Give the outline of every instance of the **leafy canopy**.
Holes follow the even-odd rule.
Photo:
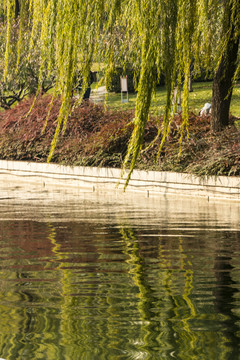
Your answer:
[[[172,119],[171,115],[172,97],[174,86],[183,84],[182,122],[179,132],[181,142],[184,133],[188,128],[188,82],[190,74],[190,65],[194,61],[195,73],[199,72],[201,66],[210,71],[217,63],[217,59],[224,51],[226,44],[228,33],[221,32],[224,13],[222,4],[227,0],[81,0],[19,0],[20,10],[20,19],[18,51],[20,57],[24,23],[28,25],[31,30],[30,52],[35,45],[35,39],[39,36],[41,65],[39,79],[46,70],[49,76],[56,70],[56,79],[55,96],[60,95],[62,102],[55,134],[48,160],[52,157],[60,131],[64,131],[70,110],[70,101],[77,73],[83,76],[83,92],[87,85],[89,73],[93,62],[100,62],[105,64],[105,81],[108,83],[116,65],[126,65],[130,64],[139,77],[138,92],[134,122],[134,128],[124,163],[124,170],[130,164],[129,178],[141,149],[142,141],[152,99],[158,78],[163,72],[166,80],[167,94],[165,114],[162,128],[158,131],[162,133],[162,145],[166,138]],[[7,33],[5,55],[5,77],[8,68],[11,38],[11,28],[14,21],[16,0],[5,0],[0,10],[7,25]],[[240,13],[239,0],[228,0],[229,6],[234,8],[236,12]],[[239,36],[239,21],[236,27],[236,36]]]

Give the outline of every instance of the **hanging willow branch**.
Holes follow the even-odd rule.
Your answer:
[[[173,91],[177,83],[179,89],[183,85],[182,120],[179,136],[181,142],[185,133],[188,132],[188,82],[190,71],[190,65],[194,63],[196,73],[202,66],[209,71],[217,56],[224,52],[225,43],[219,37],[223,13],[223,2],[218,0],[77,0],[20,0],[20,18],[27,21],[31,35],[30,50],[34,48],[36,38],[40,39],[41,55],[40,80],[45,69],[50,76],[53,69],[56,73],[56,82],[54,96],[61,96],[62,104],[58,117],[55,135],[53,139],[48,161],[50,161],[59,138],[60,131],[64,131],[71,108],[70,103],[73,89],[75,85],[76,74],[80,74],[83,79],[83,91],[87,86],[88,77],[93,61],[105,62],[106,81],[108,81],[115,67],[120,65],[125,67],[129,64],[139,77],[138,91],[134,123],[134,129],[130,140],[126,157],[123,166],[124,172],[130,166],[130,171],[127,179],[128,183],[141,148],[146,124],[153,95],[159,76],[164,72],[167,92],[164,120],[159,132],[162,138],[160,150],[164,143],[168,134],[172,120],[171,111]],[[15,0],[5,0],[0,6],[0,10],[4,15],[4,20],[7,24],[7,30],[5,54],[5,78],[7,74],[10,53],[11,27],[14,21],[15,5]],[[230,0],[229,5],[235,10],[231,13],[239,13],[239,0]],[[239,22],[236,16],[231,20],[235,23],[236,36],[239,36]],[[21,52],[22,27],[20,27],[18,51]]]

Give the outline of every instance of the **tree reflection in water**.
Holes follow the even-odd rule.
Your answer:
[[[60,360],[150,359],[217,360],[237,359],[239,355],[239,318],[236,308],[239,303],[239,255],[237,233],[212,232],[210,236],[208,230],[204,228],[200,231],[171,230],[164,225],[152,227],[132,225],[126,216],[124,221],[116,216],[116,221],[109,224],[105,222],[94,223],[81,221],[72,223],[35,223],[27,221],[1,223],[1,237],[2,257],[0,297],[1,328],[0,335],[0,356],[8,360],[37,359]]]
[[[228,232],[223,235],[222,245],[220,241],[220,248],[217,252],[214,262],[214,269],[216,280],[216,285],[214,289],[215,305],[216,312],[223,315],[224,318],[222,323],[223,325],[223,341],[225,344],[232,359],[238,359],[240,354],[239,349],[240,349],[239,336],[239,317],[235,315],[236,305],[236,298],[239,298],[238,284],[233,280],[232,275],[235,267],[231,264],[233,260],[228,246],[231,246],[232,238]],[[238,243],[238,234],[236,234],[235,238]]]

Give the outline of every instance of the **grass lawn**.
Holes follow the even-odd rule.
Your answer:
[[[193,91],[190,95],[189,102],[190,110],[197,115],[206,102],[211,103],[212,87],[212,82],[194,82],[193,85]],[[135,94],[129,94],[129,103],[121,103],[121,94],[109,93],[107,101],[107,107],[110,109],[122,110],[123,109],[134,109],[137,95]],[[166,92],[165,87],[158,87],[154,98],[152,104],[151,108],[151,112],[157,114],[161,115],[164,113],[164,109],[166,98]],[[234,88],[231,104],[231,113],[235,116],[240,117],[240,82]]]
[[[190,95],[189,100],[190,110],[197,115],[206,102],[211,103],[212,86],[212,82],[194,82],[193,85],[193,91]],[[136,100],[137,94],[129,94],[129,103],[121,103],[121,94],[113,93],[109,93],[107,97],[107,108],[114,110],[123,110],[134,109]],[[164,86],[157,88],[151,107],[151,112],[156,115],[163,115],[166,99],[166,91]],[[235,117],[240,117],[240,83],[237,83],[234,88],[231,104],[231,112]],[[97,87],[97,83],[93,83],[91,86],[92,90]],[[0,111],[4,111],[1,107]],[[50,93],[54,90],[50,90],[49,93]]]

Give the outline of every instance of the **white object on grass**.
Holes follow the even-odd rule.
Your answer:
[[[211,104],[209,103],[205,103],[204,107],[202,108],[199,114],[200,115],[206,115],[211,113]]]

